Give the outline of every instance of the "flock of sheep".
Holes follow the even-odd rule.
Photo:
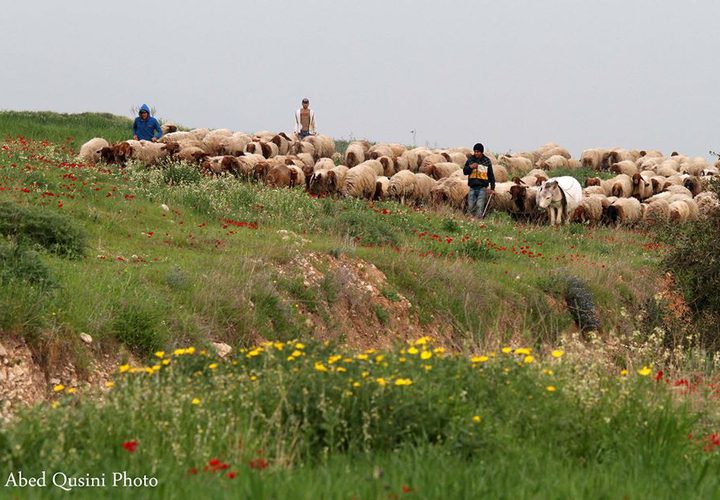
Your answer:
[[[366,141],[355,141],[349,144],[343,156],[336,152],[334,140],[326,136],[309,136],[300,141],[283,133],[263,132],[248,134],[224,129],[179,131],[165,124],[165,133],[159,142],[128,140],[113,145],[101,138],[94,138],[81,147],[80,156],[83,161],[124,165],[129,159],[153,166],[166,158],[196,163],[201,170],[212,175],[231,174],[240,179],[262,182],[273,188],[303,186],[310,194],[346,196],[371,199],[396,199],[402,203],[425,205],[447,204],[460,210],[465,208],[468,192],[467,177],[463,175],[462,168],[472,152],[469,148],[432,149],[422,147],[410,148],[400,144],[371,144]],[[719,207],[717,194],[707,190],[708,180],[719,173],[720,161],[712,166],[702,157],[688,157],[673,152],[668,158],[658,151],[641,151],[618,149],[590,149],[583,152],[579,160],[573,159],[567,150],[551,143],[532,151],[498,156],[486,153],[492,163],[496,180],[495,194],[490,198],[488,210],[506,211],[516,218],[543,220],[548,218],[538,202],[542,188],[550,186],[553,170],[585,167],[617,174],[610,179],[588,178],[580,196],[564,201],[564,217],[551,219],[553,223],[581,222],[632,225],[642,221],[669,220],[680,222],[695,219]]]

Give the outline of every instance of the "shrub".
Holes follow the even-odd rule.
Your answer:
[[[81,258],[85,254],[86,238],[84,233],[69,217],[49,212],[41,208],[29,207],[22,207],[14,203],[4,202],[0,204],[0,234],[14,237],[21,242],[31,242],[39,245],[59,255],[72,258]]]
[[[591,331],[597,331],[600,327],[600,322],[594,302],[592,293],[586,283],[580,279],[573,276],[569,276],[566,281],[565,298],[568,308],[574,320],[578,327],[583,333]]]
[[[27,247],[12,240],[4,241],[0,241],[0,285],[7,285],[11,282],[17,280],[38,286],[42,289],[54,287],[56,284],[48,268],[40,259],[38,254]]]
[[[159,323],[160,313],[136,303],[128,303],[121,306],[114,320],[112,330],[116,338],[136,354],[143,356],[147,356],[161,349],[165,342],[167,335]]]

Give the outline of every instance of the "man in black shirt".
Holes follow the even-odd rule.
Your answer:
[[[483,218],[488,195],[493,194],[495,187],[495,180],[491,162],[489,158],[484,155],[484,146],[480,143],[476,143],[473,149],[473,156],[468,159],[463,169],[463,173],[468,176],[468,184],[469,188],[468,199],[468,212],[478,218]]]

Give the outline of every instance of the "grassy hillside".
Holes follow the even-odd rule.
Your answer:
[[[15,111],[0,111],[0,138],[13,138],[21,136],[41,141],[45,140],[58,144],[66,144],[77,150],[85,142],[94,137],[103,137],[112,142],[132,138],[132,121],[128,118],[106,113],[91,113],[69,114],[46,111],[37,112]]]
[[[40,448],[46,467],[98,463],[102,469],[161,474],[167,483],[156,493],[169,496],[179,487],[188,497],[197,486],[227,497],[239,491],[216,483],[227,471],[214,470],[185,482],[185,471],[217,459],[250,465],[241,496],[288,496],[296,483],[310,485],[298,497],[370,498],[403,493],[403,485],[427,498],[474,496],[615,496],[675,496],[684,490],[700,498],[717,488],[718,455],[704,450],[718,422],[716,409],[711,411],[712,372],[700,381],[679,375],[712,365],[683,316],[682,300],[659,265],[667,247],[651,233],[574,225],[557,228],[518,223],[499,213],[480,223],[459,213],[345,199],[315,199],[300,190],[274,190],[228,177],[204,178],[193,165],[170,163],[151,170],[134,164],[122,169],[78,164],[74,157],[81,139],[97,136],[115,140],[125,137],[123,119],[106,115],[63,115],[4,112],[0,122],[0,222],[0,336],[27,341],[48,378],[52,404],[40,405],[0,433],[0,461],[7,470],[30,466]],[[81,380],[109,361],[121,366],[119,378],[97,387],[63,379],[63,368],[72,363]],[[230,359],[214,359],[212,342],[225,342],[235,349]],[[696,388],[690,400],[672,396],[678,379]],[[413,354],[406,343],[424,335],[434,338],[440,352],[417,343]],[[139,441],[137,456],[119,443]],[[407,399],[396,398],[394,391],[410,385]],[[660,478],[673,478],[675,489],[664,489]],[[565,353],[562,368],[550,351]],[[489,421],[478,437],[472,425]],[[534,479],[517,483],[517,470]],[[433,473],[444,466],[447,481]],[[90,345],[81,340],[81,333],[93,336]],[[599,330],[580,332],[598,321]],[[354,438],[368,432],[365,443]]]

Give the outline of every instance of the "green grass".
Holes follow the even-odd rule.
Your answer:
[[[46,111],[31,112],[25,111],[0,111],[0,138],[16,138],[20,136],[35,140],[45,140],[58,144],[63,144],[78,150],[81,145],[93,137],[102,137],[111,142],[115,142],[132,138],[132,122],[130,118],[122,117],[108,113],[89,113],[69,114]]]
[[[162,355],[168,366],[156,359],[157,370],[150,376],[142,369],[126,371],[100,400],[89,394],[58,391],[55,402],[37,407],[0,432],[0,462],[5,470],[21,470],[30,475],[42,471],[85,471],[91,463],[93,474],[127,471],[129,475],[158,477],[158,490],[97,489],[77,491],[85,496],[124,497],[142,492],[155,497],[188,498],[200,491],[211,497],[378,498],[410,491],[424,498],[500,497],[583,498],[613,497],[704,498],[719,488],[720,456],[713,446],[707,451],[707,423],[701,423],[700,414],[649,377],[606,375],[594,381],[580,381],[572,362],[553,358],[530,361],[525,352],[489,353],[488,359],[447,356],[424,343],[382,352],[351,352],[331,346],[270,343],[223,362],[201,353]],[[202,470],[216,459],[228,467]],[[131,453],[121,445],[134,441],[138,447]],[[43,498],[60,494],[52,489],[41,493]]]

